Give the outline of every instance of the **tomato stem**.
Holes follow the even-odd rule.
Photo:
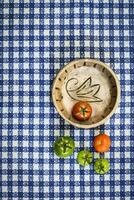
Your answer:
[[[87,112],[86,108],[81,108],[81,111],[85,119],[85,113]]]

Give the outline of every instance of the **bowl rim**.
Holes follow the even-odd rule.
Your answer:
[[[86,58],[82,58],[84,59],[77,59],[70,62],[63,66],[62,69],[60,69],[58,73],[54,79],[53,81],[52,90],[52,99],[55,107],[57,111],[63,119],[69,123],[70,124],[78,128],[85,128],[85,129],[98,127],[99,126],[105,123],[115,112],[119,104],[120,100],[120,83],[118,78],[114,71],[106,64],[104,62],[94,59]],[[102,66],[108,70],[112,75],[114,77],[117,89],[117,95],[115,103],[113,109],[111,111],[105,118],[98,122],[93,124],[88,125],[86,124],[81,124],[74,122],[73,122],[64,116],[64,115],[60,110],[57,105],[56,102],[55,96],[53,90],[54,92],[55,85],[57,80],[65,69],[69,67],[71,65],[78,64],[80,62],[90,62],[94,64],[98,64]]]

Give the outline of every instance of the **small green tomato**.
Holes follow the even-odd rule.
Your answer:
[[[92,154],[88,151],[87,150],[83,150],[79,152],[77,156],[77,161],[80,165],[85,166],[89,165],[90,164],[91,164],[93,158]]]
[[[74,152],[75,144],[72,138],[68,136],[64,136],[59,138],[55,141],[54,146],[54,151],[56,155],[62,158],[68,157],[69,156]]]
[[[95,168],[96,173],[101,174],[101,175],[107,173],[109,171],[110,167],[109,161],[105,159],[101,158],[101,159],[96,160],[94,166],[94,170]]]

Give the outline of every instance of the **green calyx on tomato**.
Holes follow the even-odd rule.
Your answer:
[[[80,165],[85,166],[86,166],[92,163],[93,156],[90,152],[86,150],[83,150],[79,152],[77,156],[77,161]]]
[[[71,155],[74,151],[75,147],[75,144],[72,138],[68,136],[64,136],[59,138],[55,141],[54,146],[54,151],[56,155],[62,158],[64,158]]]
[[[108,160],[102,158],[97,160],[96,159],[94,166],[94,168],[96,172],[97,173],[102,175],[108,172],[110,168],[110,165]]]

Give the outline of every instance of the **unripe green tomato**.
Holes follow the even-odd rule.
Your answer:
[[[75,144],[72,138],[68,136],[62,136],[64,137],[60,137],[55,141],[54,146],[54,151],[57,156],[63,158],[70,156],[74,151],[75,147]]]
[[[89,151],[85,150],[83,150],[79,152],[77,156],[77,161],[80,165],[85,166],[86,166],[92,163],[93,156],[92,155]]]
[[[96,160],[94,165],[94,169],[96,172],[96,173],[100,174],[104,174],[108,172],[110,168],[110,165],[108,160],[102,158],[97,160]]]

